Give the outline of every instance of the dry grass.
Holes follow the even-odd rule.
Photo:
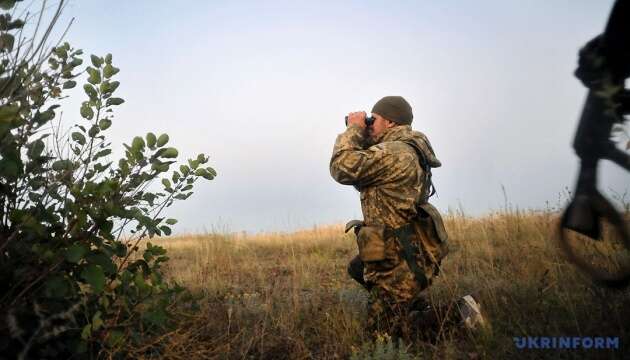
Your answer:
[[[193,235],[163,239],[157,242],[167,248],[171,260],[166,270],[171,278],[200,294],[199,309],[183,309],[177,330],[160,339],[162,357],[177,359],[215,358],[296,359],[319,359],[348,358],[369,341],[364,331],[366,293],[346,275],[347,262],[357,253],[353,237],[343,235],[342,226],[319,227],[290,234],[233,235],[217,234]],[[628,291],[610,291],[597,288],[565,261],[557,249],[555,238],[557,215],[552,212],[524,212],[509,210],[481,218],[471,218],[460,215],[447,215],[446,223],[450,238],[451,252],[444,262],[442,274],[429,291],[433,301],[440,302],[469,293],[476,293],[492,326],[489,330],[472,334],[461,331],[445,332],[436,343],[407,344],[409,352],[421,357],[436,358],[543,358],[623,357],[624,343],[630,333],[630,297]],[[616,352],[608,350],[517,350],[513,341],[514,336],[619,336],[622,349]]]

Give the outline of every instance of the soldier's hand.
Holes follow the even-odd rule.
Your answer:
[[[352,112],[348,114],[348,117],[347,126],[349,126],[353,124],[358,125],[362,128],[366,128],[365,119],[367,115],[366,112],[362,111],[359,112]]]

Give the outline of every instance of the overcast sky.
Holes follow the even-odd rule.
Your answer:
[[[119,95],[127,100],[118,110],[110,134],[115,147],[149,131],[167,134],[183,156],[207,153],[219,175],[214,181],[200,183],[195,194],[187,201],[173,206],[168,214],[181,220],[175,230],[181,233],[216,229],[231,231],[277,231],[341,222],[361,216],[358,193],[352,188],[335,183],[327,170],[336,135],[344,130],[343,118],[349,111],[368,110],[383,95],[401,95],[411,103],[414,113],[413,127],[427,134],[443,164],[433,175],[439,195],[431,200],[441,211],[460,207],[475,216],[503,207],[502,184],[511,203],[522,208],[543,208],[557,205],[565,187],[573,188],[578,162],[570,146],[586,90],[572,75],[579,46],[603,29],[612,0],[470,1],[115,1],[71,1],[63,21],[76,17],[66,39],[89,54],[113,54],[115,65],[121,68]],[[613,166],[604,166],[602,188],[622,192],[628,189],[628,176]],[[79,120],[79,109],[70,102],[63,110],[66,121]]]

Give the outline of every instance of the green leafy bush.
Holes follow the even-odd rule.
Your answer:
[[[92,55],[88,66],[83,65],[82,52],[66,43],[46,51],[45,43],[54,22],[39,40],[20,38],[25,23],[7,13],[0,15],[0,354],[10,354],[24,358],[62,358],[83,353],[87,358],[104,351],[114,353],[162,331],[168,324],[170,307],[178,297],[185,295],[181,288],[165,281],[160,268],[168,260],[165,249],[142,241],[156,236],[169,235],[176,220],[165,218],[161,213],[175,201],[187,199],[199,178],[211,180],[217,173],[207,165],[208,157],[202,154],[173,170],[179,151],[168,146],[169,136],[150,133],[133,138],[125,147],[125,156],[116,161],[111,160],[112,148],[106,137],[114,117],[113,110],[125,101],[114,94],[121,83],[115,80],[119,69],[115,67],[110,54],[103,57]],[[83,120],[65,133],[55,121],[59,116],[59,103],[67,90],[75,87],[87,76],[82,88],[86,96],[78,112]],[[15,1],[0,1],[0,7],[6,10],[14,6]],[[62,10],[62,0],[56,14]]]

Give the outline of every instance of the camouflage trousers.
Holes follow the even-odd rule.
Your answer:
[[[357,255],[350,263],[348,267],[348,272],[352,278],[361,284],[369,292],[367,322],[367,331],[373,336],[386,333],[391,336],[398,337],[408,340],[420,337],[424,338],[433,336],[445,325],[449,325],[457,321],[456,317],[449,305],[430,306],[426,295],[427,289],[421,289],[412,272],[405,261],[401,259],[392,268],[386,265],[374,263],[363,263]],[[426,273],[429,286],[433,279],[433,272],[429,266]]]

